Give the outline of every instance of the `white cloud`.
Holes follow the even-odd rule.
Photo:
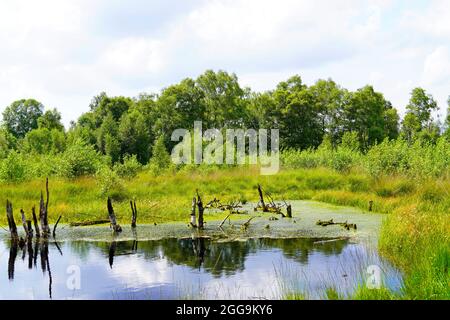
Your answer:
[[[428,55],[425,60],[423,73],[424,81],[426,85],[431,86],[435,84],[448,83],[450,82],[450,50],[448,46],[441,46],[436,48],[433,52]]]
[[[147,2],[136,0],[121,4],[129,10],[119,10],[120,4],[103,1],[59,1],[55,0],[29,1],[24,0],[10,1],[0,1],[0,109],[19,98],[34,97],[49,107],[57,107],[62,111],[65,124],[87,110],[91,96],[105,90],[112,95],[135,95],[145,90],[159,88],[177,82],[186,76],[194,77],[208,68],[221,69],[237,73],[243,84],[258,90],[273,88],[278,82],[298,72],[309,84],[320,78],[332,77],[335,81],[353,90],[370,82],[399,108],[404,109],[413,86],[423,86],[436,97],[441,106],[445,107],[450,81],[449,77],[450,7],[445,0],[400,3],[388,0],[365,0],[321,1],[291,0],[279,1],[259,0],[220,0],[191,2],[180,10],[157,4],[156,10],[149,10]]]

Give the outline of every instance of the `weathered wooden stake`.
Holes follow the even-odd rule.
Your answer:
[[[37,217],[36,218],[35,206],[33,206],[32,209],[33,222],[35,230],[36,236],[38,238],[40,238],[40,233]]]
[[[14,220],[13,212],[12,203],[7,200],[6,207],[7,215],[7,219],[11,237],[13,240],[17,240],[18,238],[17,227]]]
[[[192,204],[192,206],[190,218],[190,225],[194,228],[198,227],[197,226],[196,215],[196,197],[193,197]]]
[[[203,229],[204,227],[204,222],[203,217],[204,209],[202,201],[197,189],[197,197],[198,215],[198,229]]]
[[[373,201],[371,201],[373,200],[369,201],[369,212],[372,212],[373,208]]]
[[[114,232],[121,232],[122,230],[121,226],[117,224],[116,218],[112,204],[112,202],[110,198],[108,197],[107,201],[107,205],[109,217],[111,225],[112,228]]]

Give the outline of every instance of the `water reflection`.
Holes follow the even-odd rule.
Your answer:
[[[114,238],[109,242],[88,242],[80,241],[60,243],[27,239],[22,245],[17,241],[5,241],[0,244],[0,253],[10,251],[7,267],[8,283],[0,279],[0,299],[53,299],[73,298],[92,299],[153,299],[186,297],[223,298],[251,298],[255,297],[280,298],[283,293],[280,287],[280,270],[288,264],[291,271],[299,272],[306,276],[304,280],[300,280],[297,276],[293,281],[306,281],[312,292],[311,297],[320,298],[320,291],[329,285],[346,286],[351,289],[361,282],[361,262],[363,268],[371,264],[385,264],[387,285],[395,289],[401,285],[401,277],[397,271],[376,255],[367,252],[364,246],[350,243],[346,240],[324,242],[319,239],[252,239],[245,241],[217,242],[206,238],[167,239],[155,241],[138,241],[137,233],[133,241],[119,241]],[[68,266],[76,265],[81,268],[81,290],[72,290],[66,286]],[[5,259],[0,259],[0,273],[3,269]],[[16,260],[21,249],[22,263]],[[37,257],[40,256],[40,268],[37,267]],[[41,277],[35,272],[40,270]]]

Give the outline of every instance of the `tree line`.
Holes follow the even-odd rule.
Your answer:
[[[439,109],[435,99],[422,88],[416,88],[412,90],[405,117],[401,121],[396,109],[382,94],[369,85],[354,91],[347,90],[330,79],[317,81],[308,87],[298,75],[279,83],[274,90],[259,93],[241,86],[236,75],[221,71],[216,72],[209,70],[194,79],[188,78],[163,89],[157,94],[141,94],[137,97],[109,96],[103,92],[93,98],[89,106],[89,111],[83,114],[66,129],[61,122],[61,115],[57,109],[45,109],[42,103],[34,99],[24,99],[12,102],[4,111],[0,134],[0,157],[5,159],[11,151],[32,154],[56,154],[64,152],[70,146],[81,141],[109,158],[112,164],[121,162],[129,156],[134,156],[142,164],[148,164],[157,141],[169,150],[175,142],[170,141],[171,132],[178,128],[193,128],[194,121],[202,119],[204,128],[272,128],[280,130],[280,148],[302,150],[318,147],[326,137],[334,147],[339,145],[347,132],[355,136],[357,147],[362,153],[386,139],[402,139],[411,144],[419,139],[434,143],[442,134],[450,138],[450,113],[442,124],[431,115]],[[450,108],[450,96],[448,102]]]

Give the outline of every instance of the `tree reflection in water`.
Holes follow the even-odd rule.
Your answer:
[[[156,258],[163,258],[167,259],[169,263],[188,266],[195,269],[203,268],[207,272],[218,278],[224,275],[231,275],[244,270],[247,257],[258,250],[270,250],[279,249],[284,255],[287,258],[303,264],[307,264],[310,254],[315,251],[323,254],[327,256],[340,254],[344,248],[348,244],[348,240],[338,240],[330,242],[324,242],[319,245],[314,244],[322,239],[310,238],[280,239],[265,238],[242,241],[217,242],[207,238],[199,237],[195,238],[177,239],[165,239],[154,241],[144,241],[140,243],[139,251],[137,251],[137,241],[124,241],[120,242],[114,241],[110,243],[94,243],[103,250],[108,248],[109,263],[112,269],[114,256],[119,256],[133,254],[137,252],[147,260],[152,260]]]

